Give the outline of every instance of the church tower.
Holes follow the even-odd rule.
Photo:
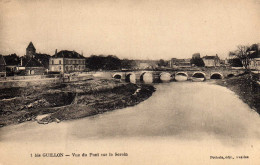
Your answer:
[[[26,49],[26,57],[31,58],[35,55],[36,51],[36,50],[32,42],[31,41]]]

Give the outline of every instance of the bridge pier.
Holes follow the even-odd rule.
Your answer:
[[[144,71],[118,72],[112,72],[111,75],[112,78],[124,80],[128,82],[136,83],[141,82],[147,83],[164,82],[169,82],[173,80],[178,81],[185,81],[189,80],[196,81],[204,81],[212,79],[221,79],[229,77],[235,76],[244,72],[244,70],[236,70],[212,68],[198,68],[200,69],[192,70],[185,70],[165,71]]]

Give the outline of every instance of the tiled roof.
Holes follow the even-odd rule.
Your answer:
[[[51,57],[55,58],[86,58],[75,51],[73,51],[63,50],[61,51]]]
[[[35,49],[35,48],[32,42],[30,42],[27,48],[27,49],[30,48]]]
[[[42,63],[36,59],[34,58],[33,58],[29,59],[29,60],[25,65],[25,67],[44,67]]]
[[[204,56],[203,59],[217,59],[219,57],[215,56]]]
[[[45,68],[48,68],[49,64],[49,60],[50,56],[51,55],[45,54],[36,53],[34,56],[34,58],[38,60],[43,64]]]
[[[257,51],[254,52],[252,51],[249,56],[251,58],[260,58],[260,51],[256,52]]]

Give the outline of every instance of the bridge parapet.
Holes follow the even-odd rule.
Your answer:
[[[205,81],[206,80],[217,78],[224,78],[238,75],[244,73],[245,70],[241,69],[221,68],[194,68],[190,69],[179,69],[164,71],[166,70],[158,71],[147,70],[127,71],[118,71],[100,72],[96,72],[95,75],[106,78],[114,78],[129,81],[129,80],[137,82],[143,81],[145,76],[147,80],[152,77],[154,83],[161,79],[162,80],[170,79],[172,80],[174,79],[176,75],[181,74],[185,76],[186,74],[187,78],[187,79],[191,79],[195,76],[205,77]]]

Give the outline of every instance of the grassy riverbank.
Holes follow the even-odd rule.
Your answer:
[[[96,79],[81,81],[68,83],[56,84],[42,85],[24,88],[12,88],[0,89],[0,126],[15,124],[27,121],[36,120],[40,123],[46,124],[54,121],[58,122],[64,120],[76,119],[109,111],[135,105],[150,97],[155,90],[153,86],[142,84],[140,85],[125,83],[116,80]]]
[[[260,86],[257,81],[259,81],[259,75],[253,73],[251,77],[250,74],[241,74],[241,75],[227,79],[223,79],[222,81],[218,81],[217,84],[224,86],[225,86],[236,93],[240,98],[241,99],[260,114]]]

